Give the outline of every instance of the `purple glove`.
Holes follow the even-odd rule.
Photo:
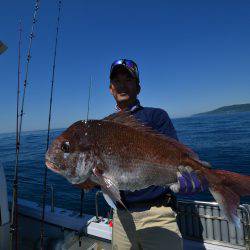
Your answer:
[[[183,167],[185,166],[181,166],[178,168],[179,170],[177,173],[178,182],[175,183],[170,186],[170,188],[174,193],[187,194],[193,194],[199,192],[204,192],[208,187],[208,183],[205,177],[201,178],[197,176],[196,172],[190,167],[189,166]]]

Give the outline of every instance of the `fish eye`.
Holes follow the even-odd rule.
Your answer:
[[[66,142],[63,142],[61,146],[61,150],[66,153],[69,153],[70,149],[70,145],[68,141],[64,141]]]

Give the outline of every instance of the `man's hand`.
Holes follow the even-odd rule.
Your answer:
[[[93,182],[89,179],[88,178],[85,182],[78,184],[73,185],[75,186],[82,189],[86,189],[88,190],[93,188],[97,186],[97,184]]]
[[[178,182],[175,183],[170,186],[170,188],[174,193],[185,194],[192,194],[200,192],[205,192],[208,187],[208,183],[205,177],[201,178],[197,176],[197,174],[192,168],[188,166],[184,167],[185,166],[181,166],[178,168],[179,170],[177,173]]]

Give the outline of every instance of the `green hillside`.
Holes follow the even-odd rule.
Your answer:
[[[246,104],[241,104],[226,106],[221,107],[211,111],[195,114],[195,116],[199,115],[222,114],[228,114],[238,112],[246,112],[250,111],[250,103]]]

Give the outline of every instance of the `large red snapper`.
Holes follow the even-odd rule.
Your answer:
[[[104,192],[114,201],[122,202],[120,197],[119,190],[128,190],[132,191],[142,189],[152,185],[173,187],[178,185],[177,174],[180,168],[186,167],[190,168],[196,172],[201,182],[205,180],[208,182],[209,189],[229,220],[239,226],[239,219],[236,214],[236,209],[239,204],[240,196],[250,195],[250,177],[227,171],[209,169],[198,157],[194,152],[179,142],[163,135],[157,133],[140,123],[129,113],[121,112],[100,120],[78,121],[72,125],[57,138],[52,143],[46,154],[46,164],[48,168],[64,176],[73,184],[78,184],[83,182],[88,178],[100,185]]]

